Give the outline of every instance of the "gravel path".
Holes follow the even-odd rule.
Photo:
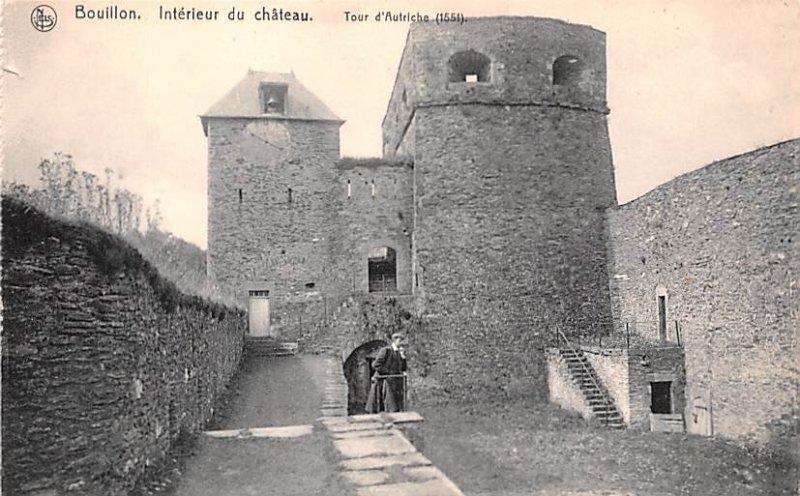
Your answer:
[[[248,496],[252,495],[305,496],[343,496],[351,494],[342,487],[336,469],[336,455],[329,438],[319,425],[314,425],[314,432],[310,435],[287,439],[253,438],[216,439],[201,435],[193,454],[185,462],[183,472],[177,483],[162,494],[174,496]],[[326,358],[317,356],[300,356],[296,357],[254,357],[246,359],[227,399],[227,404],[210,427],[214,430],[314,424],[320,415],[325,382]]]
[[[307,355],[284,357],[249,357],[244,360],[226,407],[208,429],[233,429],[247,427],[261,427],[312,424],[320,415],[323,398],[326,359],[322,356]]]

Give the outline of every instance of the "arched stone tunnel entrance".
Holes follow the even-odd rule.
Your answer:
[[[362,414],[366,412],[365,407],[373,373],[372,362],[380,349],[388,344],[382,340],[372,340],[362,344],[353,351],[343,364],[344,374],[348,384],[348,415]]]

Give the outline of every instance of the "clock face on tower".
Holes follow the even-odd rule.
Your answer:
[[[288,130],[283,122],[274,120],[258,120],[248,124],[245,129],[246,133],[278,149],[283,149],[289,146],[290,142],[290,136]]]

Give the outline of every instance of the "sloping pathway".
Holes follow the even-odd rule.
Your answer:
[[[316,356],[252,357],[246,359],[225,414],[200,440],[196,453],[187,461],[184,473],[179,482],[165,494],[175,496],[251,496],[259,495],[296,496],[464,496],[461,491],[408,441],[400,427],[423,420],[417,413],[347,416],[347,386],[340,363],[336,358]]]
[[[262,496],[267,495],[290,496],[335,496],[352,494],[341,483],[335,463],[335,454],[326,433],[321,428],[313,429],[323,401],[323,378],[328,367],[327,358],[316,356],[293,356],[289,357],[247,357],[243,363],[234,395],[227,408],[225,416],[214,424],[215,430],[201,436],[196,453],[187,462],[181,479],[167,494],[175,496]]]

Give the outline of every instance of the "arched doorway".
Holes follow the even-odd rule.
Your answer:
[[[365,407],[373,373],[372,362],[378,352],[382,347],[387,346],[386,342],[382,340],[373,340],[364,343],[354,350],[346,360],[344,364],[344,374],[348,384],[348,415],[352,415],[365,413]]]

